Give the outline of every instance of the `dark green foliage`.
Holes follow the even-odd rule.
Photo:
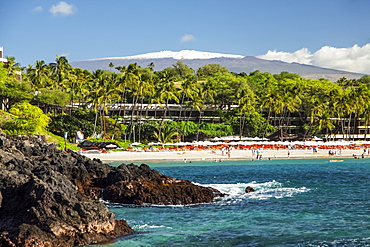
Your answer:
[[[130,144],[131,143],[127,142],[120,141],[116,139],[109,140],[102,138],[92,138],[88,139],[89,141],[94,142],[107,142],[107,141],[111,142],[115,142],[118,146],[120,148],[124,148],[126,149],[130,147]]]
[[[197,71],[197,75],[201,78],[205,78],[209,76],[212,76],[218,73],[227,73],[229,72],[227,68],[218,64],[210,64],[200,67]]]
[[[61,91],[62,90],[53,89],[55,90],[43,88],[39,90],[35,97],[35,100],[41,102],[49,104],[54,104],[62,106],[66,106],[70,101],[70,97],[69,94],[66,93]]]
[[[127,128],[127,125],[124,125],[120,123],[116,120],[112,118],[106,118],[106,127],[107,131],[106,136],[108,138],[113,138],[118,140],[122,140],[124,139],[124,135]]]
[[[71,115],[76,118],[82,120],[90,121],[91,122],[95,121],[96,114],[95,113],[93,110],[84,108],[77,108],[71,112]]]
[[[94,117],[92,117],[91,110],[78,109],[73,111],[72,110],[72,115],[65,115],[63,114],[51,117],[51,122],[49,125],[49,131],[59,136],[63,136],[65,131],[69,133],[68,138],[71,142],[73,139],[77,131],[82,131],[85,137],[85,138],[92,135],[94,131]],[[99,133],[101,127],[97,126],[96,132]]]
[[[201,123],[200,126],[199,131],[204,133],[205,134],[210,137],[214,137],[229,136],[233,135],[234,133],[232,126],[224,124],[219,124],[205,123]]]
[[[145,142],[148,141],[156,140],[156,138],[154,134],[157,129],[159,125],[159,121],[149,121],[136,126],[135,128],[136,132],[140,131],[140,139]]]
[[[231,111],[224,112],[222,118],[225,124],[223,125],[229,126],[234,134],[235,135],[239,135],[248,137],[252,137],[259,136],[266,129],[267,133],[271,133],[277,130],[270,124],[267,125],[266,118],[262,117],[260,113],[253,111],[246,112],[244,116],[242,116],[245,120],[245,125],[243,129],[243,133],[240,133],[240,117],[235,109]]]

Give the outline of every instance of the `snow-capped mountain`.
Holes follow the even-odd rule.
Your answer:
[[[139,55],[123,57],[112,57],[108,58],[92,59],[90,61],[98,60],[113,59],[111,60],[128,59],[155,59],[172,58],[178,60],[199,59],[225,58],[243,58],[244,56],[239,55],[223,54],[219,53],[203,52],[192,50],[182,50],[177,52],[173,51],[164,51],[148,53]]]
[[[113,62],[114,67],[121,66],[126,66],[130,64],[136,63],[140,66],[145,67],[152,63],[155,65],[154,69],[158,71],[172,66],[181,60],[188,66],[196,71],[199,68],[208,64],[218,64],[225,67],[231,72],[239,73],[244,72],[248,74],[251,72],[258,70],[262,72],[268,72],[272,74],[278,74],[284,71],[298,74],[305,78],[318,79],[323,78],[334,82],[343,77],[350,79],[357,79],[364,75],[362,74],[349,72],[296,63],[290,63],[274,60],[267,60],[251,56],[246,56],[226,54],[196,51],[192,50],[183,50],[178,52],[170,51],[166,51],[156,52],[133,56],[123,57],[114,57],[102,58],[80,61],[71,62],[70,64],[74,67],[80,68],[92,71],[98,69],[111,70],[108,65]]]

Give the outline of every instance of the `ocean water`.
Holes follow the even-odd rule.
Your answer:
[[[108,203],[108,207],[115,213],[118,219],[125,219],[136,232],[132,235],[119,238],[113,243],[98,246],[127,246],[131,247],[140,246],[302,246],[370,246],[370,159],[346,159],[342,162],[331,163],[326,159],[314,159],[310,160],[290,159],[291,160],[252,161],[198,162],[186,163],[174,162],[146,163],[152,168],[166,175],[181,179],[186,179],[203,186],[209,186],[231,195],[213,203],[184,206],[162,206],[156,205],[132,206]],[[247,186],[252,186],[257,192],[245,194],[244,191]]]

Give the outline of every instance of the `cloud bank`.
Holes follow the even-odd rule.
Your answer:
[[[342,70],[346,71],[359,73],[370,74],[370,43],[363,46],[354,45],[353,47],[345,48],[338,48],[327,46],[322,47],[322,48],[314,53],[311,53],[307,48],[303,48],[292,53],[279,51],[274,50],[274,51],[269,50],[266,54],[258,56],[257,57],[262,59],[271,60],[279,60],[290,63],[294,62],[304,64],[312,65],[326,68]]]
[[[195,38],[193,35],[189,34],[182,36],[180,41],[183,42],[188,42],[196,39]]]
[[[50,9],[50,13],[51,13],[55,16],[64,16],[73,15],[76,11],[76,7],[73,5],[68,4],[65,2],[62,1],[57,4],[58,5],[53,5]]]

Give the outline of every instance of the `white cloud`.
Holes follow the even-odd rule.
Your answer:
[[[185,35],[181,37],[181,42],[188,42],[196,39],[195,38],[193,35],[189,34]]]
[[[76,11],[76,7],[73,5],[68,4],[65,2],[62,1],[57,4],[58,5],[53,5],[50,9],[50,13],[51,13],[55,16],[65,16],[74,14]]]
[[[287,52],[269,51],[264,55],[256,56],[259,58],[270,60],[279,60],[290,63],[294,62],[322,67],[326,68],[335,69],[353,72],[360,73],[370,74],[370,43],[361,47],[357,45],[347,48],[338,48],[327,46],[323,47],[314,53],[311,53],[307,48],[303,48],[292,53]]]
[[[34,8],[33,11],[38,12],[42,12],[43,11],[43,7],[42,6],[38,6]]]
[[[71,53],[63,52],[58,56],[60,57],[64,56],[62,57],[68,57],[70,54]]]

